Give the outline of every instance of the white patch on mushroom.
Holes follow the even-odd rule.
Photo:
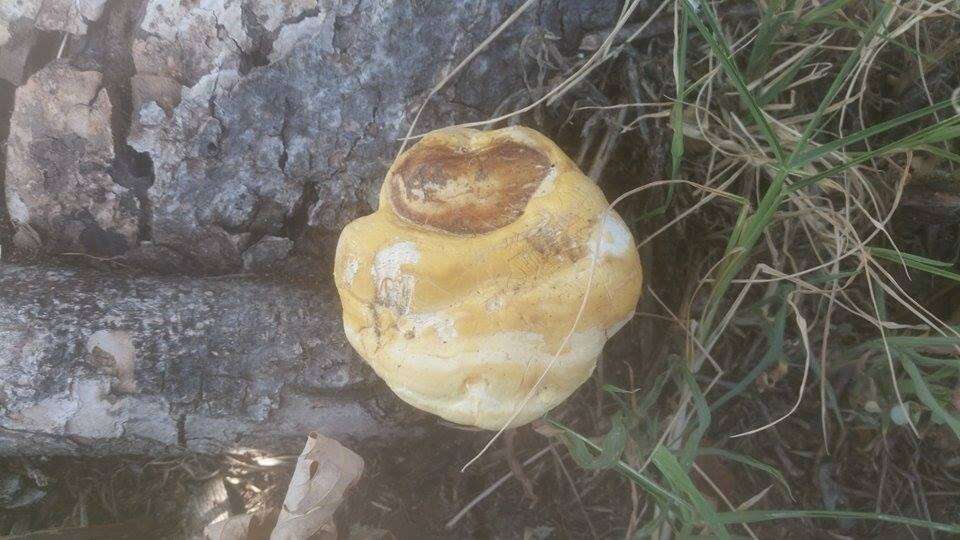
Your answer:
[[[526,145],[532,148],[537,149],[541,148],[542,144],[534,138],[530,136],[526,128],[519,126],[508,126],[500,130],[500,132],[515,141]]]
[[[408,347],[405,340],[397,340],[387,345],[385,353],[396,360],[397,368],[389,366],[385,376],[416,373],[417,383],[411,386],[391,377],[387,381],[400,398],[419,408],[439,414],[452,421],[480,426],[489,429],[499,429],[509,420],[515,426],[531,421],[559,403],[590,376],[607,337],[604,327],[596,326],[572,335],[561,353],[557,355],[556,345],[549,345],[542,334],[529,331],[503,331],[486,334],[465,349],[454,343],[430,349]],[[529,388],[548,367],[552,366],[532,398],[527,402],[518,415],[514,417]],[[455,365],[450,363],[451,357],[456,359]]]
[[[426,198],[426,193],[422,188],[416,187],[408,190],[413,199],[417,201],[424,201]]]
[[[400,274],[400,266],[406,264],[414,264],[419,262],[420,254],[415,244],[409,241],[405,241],[394,244],[382,249],[376,254],[372,271],[375,281],[379,282],[386,278],[397,278]]]
[[[532,198],[537,198],[545,196],[549,194],[553,191],[558,175],[558,171],[556,166],[550,166],[549,170],[540,183],[537,189],[532,196]]]
[[[415,280],[412,275],[401,273],[401,266],[407,264],[414,264],[420,261],[420,254],[416,245],[412,242],[407,241],[397,243],[382,249],[375,255],[372,273],[377,289],[377,301],[382,305],[391,309],[398,315],[402,316],[408,312],[412,298]]]
[[[355,257],[351,257],[347,262],[344,269],[344,278],[345,282],[349,285],[351,284],[359,269],[359,260]]]
[[[504,304],[504,300],[502,296],[498,295],[489,299],[485,302],[484,306],[487,312],[492,313],[498,312],[503,308]]]
[[[432,328],[440,339],[445,343],[456,338],[458,334],[454,325],[456,321],[446,313],[440,312],[434,313],[407,314],[398,325],[401,331],[412,331],[416,337],[420,337],[425,331]]]
[[[607,329],[605,333],[607,338],[611,337],[621,330],[635,315],[635,311],[631,311],[623,320],[617,322],[612,326]]]
[[[601,239],[600,252],[601,256],[611,256],[618,257],[625,256],[631,247],[632,243],[632,237],[630,232],[626,225],[618,215],[613,213],[609,213],[604,220],[603,225],[600,231],[602,235]],[[597,242],[597,238],[594,234],[589,241],[589,249],[592,257],[595,253]]]

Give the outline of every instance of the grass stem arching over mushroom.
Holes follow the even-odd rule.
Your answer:
[[[562,402],[592,374],[604,344],[632,315],[641,290],[642,275],[635,243],[623,220],[611,210],[599,224],[608,204],[603,194],[551,140],[528,128],[514,127],[492,131],[452,128],[432,132],[396,159],[382,186],[378,210],[349,224],[339,237],[334,276],[342,301],[345,332],[349,342],[400,398],[416,407],[457,423],[491,429],[527,424]],[[569,340],[556,356],[575,320],[587,292],[586,307]],[[531,398],[525,399],[549,365],[553,364]],[[595,256],[597,234],[603,234],[598,260]],[[595,260],[594,278],[588,292],[588,277]]]

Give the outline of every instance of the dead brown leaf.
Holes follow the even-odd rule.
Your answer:
[[[271,540],[300,540],[321,533],[322,538],[336,538],[336,529],[332,520],[334,513],[341,503],[348,489],[354,485],[362,474],[364,465],[362,458],[336,441],[316,433],[311,433],[297,463],[275,528],[270,536]]]
[[[209,524],[204,529],[204,540],[267,540],[277,520],[279,509],[273,508],[233,516],[226,519]]]

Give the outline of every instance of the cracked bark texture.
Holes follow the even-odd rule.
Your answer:
[[[0,0],[0,139],[6,139],[0,163],[0,455],[213,452],[243,448],[297,450],[309,429],[345,439],[416,436],[418,415],[368,379],[342,337],[340,310],[321,261],[346,222],[371,210],[384,175],[414,114],[431,88],[511,14],[521,0],[455,0],[448,2],[355,0]],[[490,116],[503,100],[525,89],[519,64],[521,40],[533,31],[548,30],[574,48],[583,34],[610,26],[621,6],[614,0],[542,0],[493,42],[427,107],[417,132]],[[173,276],[153,277],[10,264],[10,251],[17,258],[78,254]],[[272,272],[314,287],[245,278],[184,277],[239,272]]]
[[[0,455],[143,453],[168,454],[184,449],[202,452],[246,449],[297,450],[305,433],[315,430],[333,437],[358,441],[416,435],[418,430],[411,420],[382,385],[371,385],[372,377],[344,340],[336,296],[330,289],[308,289],[269,281],[234,278],[132,277],[91,271],[0,265],[0,390]]]
[[[62,59],[40,71],[17,90],[11,132],[11,145],[31,151],[29,161],[8,161],[6,200],[20,248],[45,254],[82,253],[164,272],[214,274],[269,268],[279,260],[315,254],[317,238],[336,235],[344,223],[372,209],[383,176],[413,115],[430,89],[520,5],[518,1],[389,2],[384,0],[231,0],[196,2],[178,0],[84,1],[85,15],[64,13],[59,26],[51,26],[42,8],[54,0],[24,1],[16,16],[0,9],[8,44],[0,47],[0,54],[44,32],[70,33]],[[562,43],[576,44],[584,33],[608,26],[618,13],[618,1],[543,0],[496,40],[427,109],[417,131],[478,119],[493,112],[503,99],[524,88],[519,65],[520,41],[539,27],[560,35]],[[52,130],[23,123],[57,123],[55,111],[81,90],[71,81],[96,78],[98,73],[109,105],[87,113],[111,129],[112,137],[98,148],[95,170],[44,167],[57,159],[58,148],[85,138],[77,129]],[[63,201],[54,188],[66,182],[50,176],[68,175],[75,184],[122,199],[124,212],[114,211],[109,200]],[[61,80],[60,97],[30,90],[46,81],[54,86]],[[68,155],[85,165],[86,146]],[[50,112],[27,121],[29,112],[45,108]],[[32,200],[17,194],[26,181]],[[52,139],[45,150],[39,139]]]
[[[19,100],[13,114],[7,149],[6,201],[9,215],[18,228],[14,241],[23,249],[36,250],[42,247],[59,252],[82,252],[100,256],[119,255],[137,242],[139,206],[131,191],[116,183],[109,173],[115,154],[110,119],[112,104],[104,87],[101,74],[94,71],[78,71],[61,62],[56,62],[40,71],[18,90]]]
[[[35,46],[42,45],[50,38],[62,37],[67,34],[77,37],[86,35],[90,25],[101,19],[108,0],[4,0],[0,5],[0,77],[16,85],[21,84],[29,75],[29,58]]]

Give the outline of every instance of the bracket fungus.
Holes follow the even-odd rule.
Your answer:
[[[532,129],[513,127],[492,131],[452,128],[432,132],[396,159],[381,188],[378,211],[349,223],[338,240],[334,275],[342,303],[345,334],[354,348],[403,401],[453,422],[492,430],[529,423],[563,401],[592,374],[605,341],[631,319],[641,291],[642,275],[637,249],[627,226],[609,206],[600,189],[550,140]],[[586,303],[576,328],[572,328],[586,294]]]

